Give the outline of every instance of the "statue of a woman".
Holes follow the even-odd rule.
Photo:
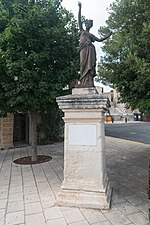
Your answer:
[[[94,85],[94,78],[96,75],[96,55],[95,46],[91,43],[96,41],[101,42],[106,39],[110,37],[112,33],[105,37],[100,39],[94,36],[93,34],[89,33],[90,28],[93,26],[93,20],[86,20],[85,24],[86,30],[83,29],[81,19],[81,4],[79,1],[78,5],[79,7],[78,20],[80,32],[80,42],[79,46],[80,58],[80,86],[83,87],[93,87]]]

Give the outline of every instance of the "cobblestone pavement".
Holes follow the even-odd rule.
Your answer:
[[[107,137],[106,140],[106,151],[107,169],[108,175],[114,189],[111,209],[107,211],[101,210],[84,209],[65,207],[59,207],[55,205],[55,200],[63,179],[63,143],[59,143],[45,146],[39,146],[39,153],[50,155],[53,159],[46,163],[30,166],[23,165],[21,166],[13,163],[14,159],[28,155],[30,152],[30,147],[18,148],[6,151],[0,151],[0,225],[84,225],[144,225],[148,224],[148,209],[150,205],[147,194],[148,180],[148,158],[150,158],[150,145],[146,145],[129,141]]]

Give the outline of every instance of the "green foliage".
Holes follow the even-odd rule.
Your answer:
[[[45,113],[41,113],[41,121],[39,125],[38,126],[38,143],[41,144],[48,144],[56,142],[62,141],[63,139],[64,123],[62,119],[63,114],[61,110],[58,109],[58,106],[55,100],[51,105],[51,108]]]
[[[116,89],[120,92],[122,101],[127,103],[133,109],[138,108],[142,111],[150,110],[150,37],[150,12],[149,14],[150,2],[147,0],[144,1],[140,0],[117,0],[110,6],[110,15],[107,21],[107,27],[101,27],[99,31],[103,36],[109,29],[113,31],[112,37],[106,41],[103,47],[103,51],[105,52],[105,56],[101,58],[99,66],[99,77],[98,79],[104,82],[108,82],[113,84]]]
[[[0,28],[0,77],[0,112],[2,113],[19,111],[20,112],[29,112],[33,111],[42,112],[47,112],[51,107],[51,105],[56,97],[64,93],[63,88],[77,77],[78,65],[78,54],[76,48],[78,45],[78,31],[76,22],[72,14],[60,6],[61,1],[55,0],[44,0],[40,1],[12,0],[8,1],[4,0],[0,0],[1,11],[0,16],[1,23]]]

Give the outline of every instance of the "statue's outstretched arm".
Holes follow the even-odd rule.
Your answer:
[[[103,38],[99,38],[95,37],[95,41],[100,42],[101,42],[107,39],[108,38],[112,35],[112,32],[110,32],[110,34]]]
[[[81,19],[81,6],[82,8],[81,2],[78,2],[79,9],[78,16],[78,22],[80,31],[83,30]]]

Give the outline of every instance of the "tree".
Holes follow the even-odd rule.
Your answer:
[[[110,7],[110,14],[105,27],[101,27],[99,31],[103,35],[107,33],[109,29],[113,31],[112,38],[106,41],[103,47],[105,54],[101,59],[99,66],[99,80],[103,80],[103,82],[108,82],[114,85],[114,86],[120,93],[121,97],[121,101],[124,102],[133,109],[137,108],[143,111],[150,111],[150,37],[150,15],[149,11],[150,3],[148,0],[143,1],[141,0],[116,0]]]
[[[63,88],[72,80],[77,76],[78,66],[78,54],[76,48],[78,45],[78,31],[75,19],[72,14],[65,9],[61,7],[60,1],[56,0],[28,1],[16,0],[10,0],[9,5],[7,0],[0,0],[0,4],[2,9],[0,16],[2,22],[0,29],[0,80],[0,110],[1,114],[12,112],[30,112],[32,123],[32,150],[33,148],[32,158],[33,162],[37,160],[37,117],[38,113],[45,112],[49,109],[54,102],[57,96],[64,94]]]

